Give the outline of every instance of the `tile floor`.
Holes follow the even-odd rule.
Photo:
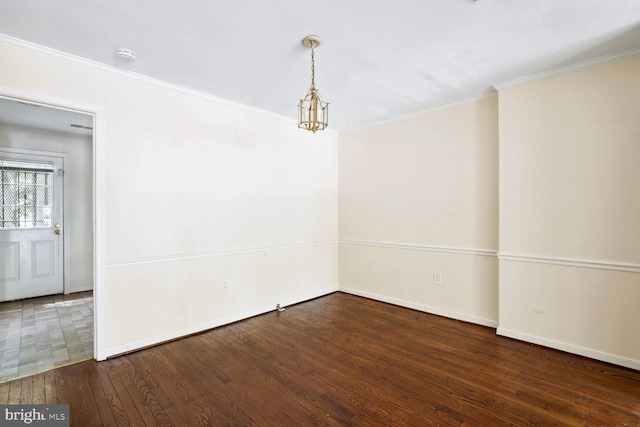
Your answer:
[[[0,382],[6,381],[93,357],[93,293],[89,291],[65,295],[55,295],[8,302],[0,303]]]

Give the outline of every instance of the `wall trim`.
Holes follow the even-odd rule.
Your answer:
[[[297,123],[296,119],[278,114],[252,106],[233,101],[200,91],[161,80],[151,77],[115,67],[48,47],[2,34],[0,34],[0,43],[20,49],[45,56],[71,61],[79,64],[113,72],[130,78],[134,78],[139,80],[211,100],[224,104],[292,123]],[[337,135],[337,131],[330,129],[326,129],[324,133],[329,133]]]
[[[378,241],[350,240],[340,240],[339,243],[343,244],[347,244],[367,246],[384,247],[398,249],[418,250],[422,251],[439,252],[459,254],[469,255],[486,256],[495,257],[499,251],[488,249],[465,248],[453,247],[436,246],[412,244],[394,243]]]
[[[495,88],[492,87],[479,94],[469,96],[461,99],[445,101],[431,107],[427,107],[426,109],[401,115],[394,117],[373,122],[363,125],[350,128],[339,132],[339,135],[365,130],[382,125],[411,118],[418,116],[468,103],[494,98],[498,96],[498,92],[495,92]]]
[[[575,354],[629,368],[637,370],[640,370],[640,360],[633,359],[592,349],[546,338],[498,327],[497,330],[497,335],[515,339]]]
[[[178,261],[197,259],[202,258],[253,253],[260,252],[266,252],[293,249],[338,244],[337,240],[333,241],[325,241],[309,242],[293,244],[272,246],[263,246],[248,248],[229,250],[196,252],[190,253],[181,253],[169,255],[147,257],[123,259],[106,262],[107,268],[114,268],[130,266],[151,264]]]
[[[139,350],[198,333],[267,313],[272,312],[276,310],[275,303],[271,305],[258,307],[252,310],[216,319],[170,332],[134,342],[105,349],[105,358],[109,358]],[[335,290],[316,292],[298,297],[280,301],[280,304],[284,307],[300,303],[337,292]]]
[[[417,303],[401,299],[360,290],[339,285],[338,291],[374,300],[392,304],[411,309],[432,314],[489,327],[494,328],[498,328],[498,321],[470,315],[464,313],[456,312],[440,308]]]
[[[555,257],[547,257],[532,255],[509,254],[500,252],[497,257],[501,261],[509,261],[522,262],[537,263],[585,268],[610,270],[627,272],[640,273],[640,264],[615,262],[611,261],[596,260],[578,259]]]
[[[635,48],[616,53],[593,59],[587,60],[573,64],[521,77],[511,80],[499,83],[493,85],[494,88],[499,91],[503,89],[522,84],[571,73],[583,72],[601,66],[615,62],[640,56],[640,48]]]

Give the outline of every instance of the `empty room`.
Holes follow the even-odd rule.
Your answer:
[[[84,1],[1,2],[0,12],[0,128],[0,375],[0,419],[9,426],[46,413],[64,425],[274,426],[335,425],[640,425],[640,1],[475,0],[331,1],[316,4],[287,1]],[[60,331],[54,318],[74,329]]]

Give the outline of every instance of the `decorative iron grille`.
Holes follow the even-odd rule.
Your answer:
[[[52,226],[53,188],[53,173],[54,169],[52,165],[15,162],[3,160],[0,164],[0,229],[15,229],[46,228]]]

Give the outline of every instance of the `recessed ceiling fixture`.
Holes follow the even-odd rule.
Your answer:
[[[133,62],[136,60],[136,56],[135,52],[130,49],[124,48],[119,48],[115,50],[115,56],[120,59],[122,59],[128,62]]]
[[[308,36],[302,41],[306,47],[311,48],[311,86],[306,96],[300,100],[299,107],[299,128],[303,128],[314,133],[318,130],[324,130],[328,124],[328,109],[329,103],[322,100],[315,86],[314,53],[314,49],[319,46],[321,41],[319,37],[315,36]]]

